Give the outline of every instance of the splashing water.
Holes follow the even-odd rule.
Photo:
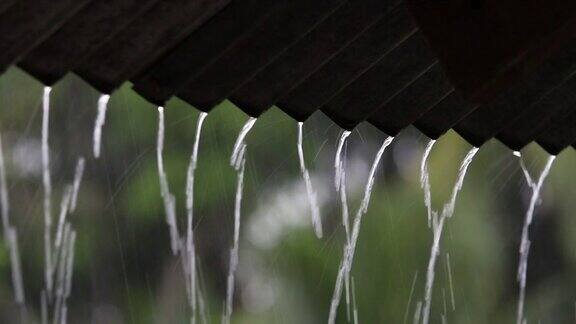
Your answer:
[[[319,207],[317,200],[317,196],[315,191],[312,186],[311,179],[307,168],[306,167],[304,159],[303,146],[302,144],[303,140],[303,123],[298,121],[298,136],[297,147],[300,165],[300,167],[305,184],[306,190],[311,211],[311,217],[312,223],[315,233],[318,238],[322,238],[323,234],[322,230],[322,226]]]
[[[433,210],[431,212],[433,235],[433,243],[431,249],[430,257],[427,269],[426,283],[425,288],[424,304],[422,310],[422,323],[427,324],[429,320],[431,300],[435,275],[435,266],[440,250],[440,242],[446,218],[450,218],[453,214],[457,196],[462,187],[467,170],[479,148],[473,147],[467,154],[460,164],[459,170],[455,184],[453,188],[450,200],[444,206],[441,214]],[[427,175],[422,175],[420,179],[427,177]],[[430,152],[428,150],[426,158],[427,158]],[[427,168],[423,170],[427,172]],[[425,161],[422,162],[425,166]]]
[[[51,87],[44,87],[43,94],[43,108],[41,140],[42,145],[41,149],[43,189],[44,193],[43,205],[44,221],[44,232],[45,266],[45,282],[48,295],[51,295],[53,285],[51,273],[52,271],[52,252],[51,231],[52,225],[51,200],[52,188],[50,170],[50,163],[48,139],[49,133],[49,120],[50,98]]]
[[[233,148],[233,152],[231,156],[230,163],[237,171],[239,168],[239,161],[240,163],[239,154],[241,149],[244,144],[245,137],[252,128],[258,118],[250,117],[245,124],[239,133]]]
[[[104,126],[106,118],[106,114],[109,98],[110,100],[110,95],[106,94],[102,94],[98,101],[98,110],[94,128],[93,135],[93,154],[95,158],[100,158],[101,146],[102,127]]]
[[[159,115],[158,124],[157,149],[157,161],[161,194],[163,200],[166,216],[166,221],[169,227],[171,243],[171,248],[174,255],[178,254],[179,242],[179,238],[178,229],[176,221],[175,202],[174,196],[170,192],[167,178],[164,167],[163,157],[164,135],[164,108],[160,106],[158,108]]]
[[[424,202],[427,209],[428,222],[428,226],[431,227],[432,217],[431,194],[431,190],[429,181],[428,158],[431,151],[433,147],[437,140],[432,139],[427,145],[424,152],[421,164],[421,176],[420,180],[421,186],[424,192]]]
[[[519,283],[519,294],[517,314],[517,324],[520,324],[527,321],[524,317],[524,307],[526,283],[526,277],[528,262],[528,258],[531,242],[529,238],[529,228],[532,222],[536,205],[540,199],[540,194],[542,186],[550,171],[556,156],[551,156],[549,157],[545,166],[539,177],[537,182],[533,181],[523,161],[522,157],[519,153],[515,155],[519,158],[521,167],[528,184],[532,190],[532,193],[528,209],[525,216],[525,219],[522,231],[521,242],[519,249],[519,255],[520,253],[517,275],[517,279]]]
[[[9,212],[10,211],[5,166],[1,136],[0,138],[0,202],[1,206],[0,208],[1,218],[4,235],[9,252],[11,267],[12,280],[15,302],[20,305],[24,305],[25,300],[24,296],[23,281],[20,256],[18,244],[18,237],[16,229],[10,224]]]
[[[375,174],[381,160],[383,154],[386,149],[392,142],[394,138],[389,136],[383,143],[376,155],[372,165],[366,185],[362,202],[355,215],[351,236],[349,241],[344,248],[343,255],[340,265],[332,298],[328,322],[330,324],[335,323],[337,310],[340,302],[342,291],[342,287],[347,277],[349,277],[351,266],[353,262],[354,255],[362,219],[362,217],[366,212],[368,207],[374,180]]]
[[[196,256],[194,243],[193,228],[194,184],[194,176],[197,165],[199,144],[201,135],[202,126],[204,121],[207,116],[207,113],[203,112],[199,114],[194,143],[187,172],[186,193],[187,226],[186,245],[186,249],[187,257],[185,258],[188,262],[188,268],[189,300],[192,316],[191,322],[195,324],[196,318],[197,292],[196,285]]]
[[[230,259],[229,270],[227,280],[227,292],[225,304],[225,308],[222,320],[222,324],[229,324],[233,309],[233,300],[235,280],[235,275],[238,264],[239,255],[239,239],[240,231],[241,209],[245,164],[246,145],[242,143],[237,155],[238,169],[237,191],[236,191],[234,215],[234,229],[233,246],[230,252]]]

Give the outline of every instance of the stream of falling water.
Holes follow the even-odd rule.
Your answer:
[[[109,99],[110,99],[110,95],[106,94],[102,94],[99,99],[97,108],[98,108],[93,134],[93,154],[95,158],[100,158],[101,146],[102,128],[105,124],[107,108]]]
[[[72,187],[72,192],[70,204],[70,211],[71,213],[75,211],[76,210],[78,194],[82,179],[85,167],[85,159],[82,157],[80,157],[77,162],[77,164],[75,170],[74,181]]]
[[[179,234],[176,220],[175,199],[172,193],[170,193],[169,186],[166,173],[165,173],[163,157],[164,135],[164,108],[159,105],[158,110],[159,114],[158,123],[157,150],[157,162],[161,194],[163,200],[166,216],[166,221],[169,228],[171,243],[171,248],[174,255],[178,254],[179,244]]]
[[[9,250],[9,255],[11,267],[12,280],[15,302],[19,305],[24,305],[25,299],[23,285],[23,279],[21,269],[21,262],[18,244],[18,237],[16,229],[10,223],[10,218],[9,214],[10,210],[9,203],[7,182],[6,177],[5,164],[1,136],[0,139],[0,202],[1,206],[0,210],[2,223],[3,231],[7,246]]]
[[[45,87],[43,92],[42,141],[41,151],[42,155],[42,169],[44,196],[43,205],[44,220],[45,288],[41,292],[41,323],[48,323],[50,313],[54,323],[67,323],[67,303],[71,290],[76,237],[76,232],[71,228],[71,224],[65,218],[70,211],[75,209],[77,196],[84,170],[84,158],[80,157],[77,163],[72,184],[66,185],[60,207],[60,212],[54,242],[52,240],[52,186],[50,172],[50,161],[48,139],[49,131],[50,87]]]
[[[204,112],[201,112],[198,118],[195,138],[191,155],[190,161],[187,172],[186,193],[187,228],[186,237],[186,249],[187,257],[182,259],[188,261],[188,274],[187,272],[189,289],[189,302],[191,309],[191,323],[196,323],[196,317],[197,296],[196,281],[196,255],[194,242],[193,227],[194,193],[194,176],[197,165],[199,145],[203,123],[208,114]]]
[[[297,147],[301,171],[305,184],[308,200],[310,206],[311,212],[311,217],[312,223],[315,233],[318,238],[322,238],[323,235],[322,226],[320,215],[319,205],[318,205],[316,192],[313,188],[311,181],[310,175],[305,163],[303,149],[303,123],[298,121],[298,136]]]
[[[330,308],[328,323],[331,324],[335,323],[337,310],[340,302],[342,291],[342,287],[347,277],[349,277],[360,229],[362,218],[368,208],[374,181],[375,174],[381,160],[382,156],[386,149],[392,142],[395,137],[388,137],[383,143],[377,153],[370,170],[363,197],[362,202],[356,213],[354,218],[351,236],[347,242],[343,250],[343,254],[337,277]],[[342,151],[339,148],[337,155]],[[340,190],[345,190],[345,188],[340,188]]]
[[[233,244],[230,253],[229,269],[227,279],[226,299],[224,303],[224,307],[222,319],[222,324],[229,324],[233,310],[233,300],[235,284],[235,276],[238,264],[239,256],[239,239],[240,233],[241,211],[243,192],[244,177],[246,158],[246,149],[245,138],[254,125],[257,119],[253,117],[250,117],[240,131],[233,148],[233,152],[230,161],[231,166],[237,171],[237,187],[235,199],[234,218],[234,225]]]
[[[431,227],[432,221],[432,217],[431,194],[431,190],[429,181],[428,158],[431,151],[433,147],[437,140],[431,139],[427,145],[424,152],[421,164],[421,179],[420,177],[421,187],[424,192],[424,202],[427,209],[428,222],[428,226]]]
[[[248,133],[252,128],[258,118],[250,117],[240,131],[233,148],[233,152],[231,156],[230,163],[233,166],[238,170],[238,164],[240,161],[239,154],[243,147],[245,138]]]
[[[342,223],[345,230],[346,243],[344,249],[349,246],[350,240],[350,231],[349,210],[347,201],[346,178],[346,168],[345,164],[346,158],[346,149],[347,139],[351,133],[350,131],[343,131],[339,140],[335,157],[334,165],[335,169],[335,186],[336,190],[340,195],[342,218]],[[350,321],[350,278],[346,272],[344,279],[346,307],[347,320]]]
[[[338,145],[337,150],[335,157],[334,168],[335,166],[335,186],[337,191],[338,191],[341,183],[342,171],[343,171],[342,158],[342,151],[347,139],[351,133],[350,131],[344,131],[341,135]]]
[[[529,238],[529,228],[532,222],[536,205],[539,203],[541,189],[546,178],[547,178],[556,156],[551,156],[549,157],[545,166],[536,183],[530,176],[528,171],[519,152],[515,152],[515,154],[520,160],[521,167],[527,182],[532,191],[529,207],[526,213],[524,222],[519,250],[519,255],[520,253],[517,275],[517,279],[519,283],[519,294],[517,314],[517,324],[521,324],[526,322],[524,315],[524,308],[526,284],[526,276],[528,263],[528,259],[531,242]]]
[[[433,287],[435,276],[435,266],[440,250],[440,242],[446,218],[452,217],[457,196],[462,187],[467,170],[474,157],[479,149],[474,146],[467,154],[460,165],[456,181],[449,201],[444,206],[440,215],[435,211],[430,208],[431,212],[433,236],[433,243],[431,249],[429,262],[427,270],[424,301],[422,309],[422,323],[427,324],[429,321],[430,309]],[[426,174],[421,174],[421,179],[426,179],[428,192],[429,190],[427,161],[422,161],[422,169]],[[429,156],[430,152],[428,149],[425,153],[426,160]],[[431,149],[434,143],[427,145]]]
[[[44,197],[43,200],[44,227],[45,278],[45,282],[48,295],[51,295],[53,285],[51,273],[52,273],[52,243],[51,239],[52,217],[51,208],[52,210],[51,200],[52,186],[51,182],[49,148],[48,142],[49,130],[49,120],[50,98],[51,87],[44,87],[43,92],[43,100],[42,105],[43,109],[41,137],[41,147],[42,173]]]
[[[185,286],[189,304],[191,311],[190,321],[192,324],[196,323],[197,307],[199,305],[203,322],[206,323],[206,317],[204,313],[204,302],[197,285],[198,280],[197,276],[196,257],[193,230],[194,198],[194,189],[195,171],[197,166],[199,147],[203,123],[208,114],[204,112],[200,113],[198,118],[196,132],[186,176],[186,209],[187,215],[186,234],[180,238],[176,216],[176,204],[174,196],[170,192],[169,185],[164,167],[163,153],[165,129],[164,124],[164,107],[158,107],[159,117],[157,144],[157,159],[161,193],[163,200],[170,234],[171,246],[174,255],[179,254],[184,274],[186,284]]]

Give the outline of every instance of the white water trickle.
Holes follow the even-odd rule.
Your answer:
[[[412,283],[408,300],[405,312],[403,323],[404,324],[407,322],[409,311],[411,307],[413,295],[414,295],[415,288],[418,277],[418,271],[416,271]]]
[[[66,222],[66,217],[68,213],[69,207],[71,205],[70,201],[72,196],[72,192],[73,190],[72,186],[67,186],[64,191],[60,207],[60,212],[56,231],[56,235],[54,243],[55,252],[54,250],[55,255],[60,254],[60,250],[63,239],[63,234],[64,226]]]
[[[350,131],[343,131],[340,137],[338,144],[334,162],[335,172],[335,185],[336,191],[340,193],[340,197],[342,213],[342,223],[345,230],[346,242],[345,251],[349,245],[351,236],[350,231],[349,210],[347,200],[345,161],[347,139],[351,133]],[[350,321],[350,280],[348,272],[344,271],[345,298],[347,309],[346,307],[347,320]],[[341,266],[345,266],[344,262]]]
[[[83,176],[84,171],[85,167],[85,160],[82,156],[78,160],[76,165],[73,183],[72,189],[73,188],[71,197],[70,202],[70,211],[72,214],[75,210],[77,205],[77,200],[78,194]]]
[[[70,238],[68,244],[68,254],[66,266],[65,287],[64,292],[65,290],[65,296],[67,299],[70,295],[72,285],[73,269],[75,254],[76,234],[76,231],[72,230]]]
[[[353,322],[354,324],[358,324],[359,323],[358,318],[358,312],[356,299],[355,286],[355,281],[353,276],[352,279],[352,292],[353,310]]]
[[[50,304],[53,308],[53,312],[52,312],[54,320],[52,321],[55,323],[60,323],[61,310],[63,303],[65,274],[67,254],[68,254],[68,241],[70,237],[70,227],[68,223],[67,223],[63,231],[63,235],[64,247],[56,256],[55,273],[56,273],[55,278],[56,278],[55,283],[54,296],[50,296],[54,301]]]
[[[340,184],[340,192],[342,211],[342,222],[345,229],[346,241],[345,245],[345,249],[349,248],[351,238],[349,216],[349,209],[347,201],[346,176],[345,157],[342,163],[341,177]],[[344,270],[345,277],[344,283],[345,287],[345,291],[346,311],[347,321],[350,322],[350,280],[349,271]]]
[[[346,153],[347,143],[346,141],[351,132],[348,131],[344,131],[340,138],[335,158],[335,181],[336,191],[339,192],[340,196],[342,219],[342,224],[345,230],[346,243],[344,248],[345,252],[349,248],[350,244],[351,235],[350,231],[349,210],[347,197],[346,180]],[[348,271],[344,271],[344,283],[345,291],[346,311],[347,321],[350,322],[350,277]],[[346,262],[341,265],[346,267]]]
[[[413,324],[418,324],[420,321],[422,305],[422,302],[418,302],[416,306],[416,307],[413,320]]]
[[[233,167],[238,170],[240,161],[239,156],[240,151],[244,143],[245,138],[256,122],[257,118],[250,117],[245,124],[239,133],[233,148],[233,152],[231,156],[230,163]]]
[[[161,194],[163,200],[166,216],[166,221],[169,227],[171,243],[171,248],[174,255],[178,254],[179,242],[178,244],[179,237],[177,223],[176,224],[175,200],[174,196],[170,192],[166,173],[165,173],[163,157],[164,137],[164,108],[160,106],[158,108],[159,115],[158,124],[157,149],[157,161]]]
[[[195,324],[196,318],[196,307],[197,303],[196,286],[196,257],[194,241],[193,228],[194,193],[194,176],[197,165],[199,145],[202,127],[204,121],[207,116],[207,113],[201,112],[198,118],[194,143],[187,172],[186,193],[187,226],[186,243],[186,248],[187,258],[182,258],[187,260],[189,265],[188,268],[189,296],[189,300],[192,316],[191,322]]]
[[[337,191],[338,191],[341,183],[341,174],[343,169],[342,160],[342,151],[347,138],[348,138],[351,133],[350,131],[344,131],[341,135],[338,145],[337,150],[335,157],[334,168],[335,166],[335,186]]]
[[[444,214],[449,218],[453,215],[457,196],[463,185],[464,180],[468,166],[469,166],[477,152],[478,152],[479,148],[473,147],[468,153],[465,157],[460,166],[458,174],[456,183],[453,189],[451,197],[448,203],[444,205],[442,212]]]
[[[21,262],[18,241],[18,237],[16,229],[12,227],[10,227],[7,232],[8,245],[9,249],[10,257],[11,268],[12,278],[14,293],[15,302],[20,305],[24,305],[25,301],[23,283],[23,279],[21,267]]]
[[[536,183],[532,180],[520,154],[514,154],[520,158],[520,164],[526,179],[532,191],[529,207],[526,213],[523,227],[519,252],[520,256],[517,275],[517,279],[519,283],[519,294],[517,314],[517,324],[520,324],[527,319],[524,318],[524,308],[527,270],[529,253],[531,242],[529,238],[529,228],[532,222],[536,205],[539,204],[541,188],[550,171],[556,156],[550,156]]]
[[[455,306],[455,302],[454,289],[452,275],[452,269],[450,261],[450,257],[449,253],[446,253],[446,258],[447,272],[449,285],[450,291],[450,297],[452,309],[454,312],[456,308]]]
[[[347,200],[346,177],[345,162],[343,161],[342,169],[340,172],[340,186],[339,190],[341,203],[342,215],[342,223],[344,227],[345,231],[347,245],[350,241],[349,216],[349,209]]]
[[[313,188],[310,177],[309,172],[306,166],[304,158],[303,145],[303,123],[298,121],[298,136],[297,147],[300,165],[300,167],[305,184],[308,200],[310,206],[311,212],[311,217],[312,223],[315,233],[318,238],[322,238],[323,235],[322,226],[320,215],[320,209],[317,200],[317,196],[316,192]]]
[[[227,280],[227,292],[224,312],[222,320],[222,324],[229,324],[233,310],[233,302],[235,279],[235,275],[238,264],[240,226],[241,216],[241,208],[244,178],[245,164],[246,145],[242,144],[237,154],[237,160],[239,164],[237,182],[237,188],[235,200],[234,219],[234,230],[233,245],[230,254],[230,259],[229,270]]]
[[[93,134],[93,153],[95,158],[100,158],[101,147],[102,127],[104,126],[106,119],[106,114],[107,110],[108,102],[111,96],[107,94],[102,94],[98,100],[97,113]]]
[[[392,142],[395,138],[390,136],[391,137],[386,138],[378,151],[373,164],[370,170],[363,198],[361,204],[361,213],[366,213],[368,209],[376,173],[378,166],[383,154],[386,149]]]
[[[0,211],[1,213],[1,219],[4,232],[11,227],[9,217],[9,212],[10,206],[9,208],[8,190],[6,176],[4,157],[1,136],[0,138],[0,201],[1,207]]]
[[[426,147],[422,158],[421,167],[421,176],[420,180],[421,186],[424,192],[424,202],[427,209],[428,222],[428,226],[431,227],[432,219],[431,193],[429,179],[428,158],[433,147],[436,142],[437,141],[433,139],[429,141]]]
[[[383,143],[376,155],[372,165],[366,185],[362,204],[358,209],[355,215],[350,239],[344,248],[343,254],[337,277],[330,308],[328,323],[331,324],[335,323],[337,310],[340,302],[342,291],[342,287],[345,282],[345,280],[349,275],[353,261],[356,246],[359,234],[362,218],[366,212],[368,207],[374,180],[375,174],[385,150],[392,142],[394,138],[389,136]]]
[[[468,168],[479,149],[474,146],[467,154],[460,164],[459,170],[455,184],[449,202],[444,205],[442,212],[439,216],[436,211],[432,211],[432,221],[433,239],[427,271],[425,289],[424,304],[422,310],[422,323],[427,324],[429,320],[431,302],[433,287],[435,276],[435,267],[438,256],[440,252],[440,242],[446,218],[450,218],[453,214],[457,196],[462,187],[465,176]]]
[[[41,323],[43,324],[47,324],[48,322],[48,309],[46,291],[42,289],[40,297],[41,303],[40,301],[41,307],[41,315],[40,313],[41,319]]]
[[[14,298],[16,303],[20,305],[24,305],[24,298],[23,279],[21,269],[21,263],[18,242],[18,237],[16,229],[11,224],[9,215],[10,211],[6,173],[3,150],[1,136],[0,138],[0,202],[1,206],[0,209],[3,232],[9,252],[10,257],[12,281],[14,292]]]
[[[47,295],[50,296],[52,292],[53,285],[51,273],[52,273],[52,244],[51,235],[52,223],[51,198],[52,190],[50,170],[50,162],[48,138],[49,136],[49,119],[50,97],[51,87],[44,87],[43,94],[43,99],[42,108],[43,106],[41,141],[41,150],[43,189],[44,193],[43,203],[44,223],[45,276],[45,280]]]

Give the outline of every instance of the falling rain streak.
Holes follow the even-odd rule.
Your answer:
[[[71,290],[77,234],[67,217],[76,210],[78,195],[85,167],[85,160],[82,156],[77,160],[73,181],[65,186],[61,198],[57,222],[53,229],[52,200],[52,183],[50,169],[49,125],[51,87],[45,87],[42,100],[41,157],[43,194],[45,281],[41,296],[41,322],[66,323],[68,311],[67,303]],[[191,323],[196,323],[198,309],[206,323],[205,306],[199,286],[196,249],[194,241],[194,184],[202,129],[207,113],[202,112],[199,116],[186,176],[186,232],[181,237],[178,227],[175,198],[170,189],[163,158],[165,134],[165,116],[163,107],[158,107],[157,160],[160,188],[170,235],[171,251],[181,258],[185,276],[186,290],[191,312]],[[348,321],[358,322],[356,287],[351,271],[363,216],[367,213],[378,167],[385,151],[395,137],[386,138],[377,152],[369,172],[361,201],[352,219],[349,211],[346,183],[347,142],[351,132],[343,131],[339,139],[334,161],[335,175],[334,184],[340,200],[343,225],[346,237],[329,311],[328,323],[335,323],[338,309],[344,289]],[[431,139],[425,148],[420,166],[420,184],[423,190],[428,223],[434,234],[427,268],[423,299],[417,302],[413,323],[429,323],[436,264],[440,255],[440,245],[446,220],[453,216],[458,195],[462,188],[467,171],[479,149],[475,147],[470,150],[460,164],[456,180],[448,200],[439,211],[432,208],[429,166],[429,158],[436,141]],[[237,173],[234,212],[234,226],[222,319],[222,324],[229,324],[232,316],[236,277],[239,261],[239,247],[247,147],[245,140],[258,119],[250,117],[240,131],[233,147],[230,163]],[[540,192],[556,157],[551,155],[536,182],[530,175],[519,152],[513,152],[519,159],[523,174],[531,190],[531,199],[525,215],[520,246],[517,278],[519,285],[517,324],[526,323],[524,311],[526,276],[530,246],[529,229],[533,219],[536,205],[540,203]],[[17,231],[11,223],[4,156],[0,136],[0,209],[2,225],[10,260],[14,298],[17,304],[24,305],[25,301]],[[322,238],[323,232],[318,201],[304,157],[303,142],[303,122],[298,122],[297,127],[297,149],[300,169],[306,190],[313,228],[317,238]],[[110,96],[103,93],[98,100],[98,112],[95,122],[93,136],[93,153],[95,158],[100,157],[102,129],[105,123],[107,106]],[[450,256],[446,252],[446,270],[449,287],[449,302],[455,311],[455,300]],[[413,280],[403,322],[407,322],[418,275],[417,272]],[[446,290],[442,289],[444,308],[442,323],[447,322],[448,302]]]
[[[194,242],[193,227],[194,191],[194,176],[197,165],[199,145],[203,123],[208,114],[204,112],[199,114],[194,143],[187,172],[186,193],[187,228],[186,237],[186,256],[183,261],[187,260],[188,265],[187,269],[189,302],[191,309],[191,322],[195,324],[197,303],[196,272],[196,255]]]
[[[335,186],[336,190],[340,195],[342,222],[345,232],[346,241],[345,250],[349,245],[350,241],[349,216],[349,210],[347,201],[346,178],[346,168],[345,164],[346,160],[346,147],[347,139],[351,133],[350,131],[343,131],[339,140],[334,164],[335,168]],[[345,299],[346,301],[347,320],[350,321],[350,279],[347,273],[344,272]]]
[[[71,228],[71,224],[66,219],[67,214],[75,209],[77,196],[84,170],[84,158],[80,157],[77,162],[73,182],[65,187],[60,206],[60,211],[54,241],[52,241],[52,216],[51,212],[52,204],[52,187],[50,175],[50,163],[48,139],[49,129],[50,87],[45,87],[43,97],[42,138],[42,168],[44,195],[44,225],[45,263],[45,288],[41,293],[41,315],[42,323],[48,323],[51,314],[54,323],[67,323],[67,301],[70,295],[75,250],[76,232]]]
[[[374,181],[375,174],[381,160],[383,154],[386,149],[392,142],[395,137],[388,137],[383,143],[377,153],[372,165],[365,188],[364,194],[361,205],[356,212],[353,224],[351,236],[347,241],[343,250],[343,254],[338,273],[331,303],[328,323],[331,324],[335,322],[337,310],[340,302],[342,291],[342,287],[346,280],[349,276],[352,265],[362,219],[368,208]],[[342,151],[339,148],[337,155]],[[340,188],[340,190],[344,190],[344,188]]]
[[[256,122],[256,118],[250,117],[240,132],[234,146],[230,161],[231,165],[237,172],[237,189],[235,198],[234,219],[234,224],[233,245],[230,252],[229,271],[228,270],[226,297],[222,319],[222,324],[229,324],[233,310],[233,301],[235,281],[235,276],[238,264],[239,254],[239,241],[240,231],[241,209],[243,190],[246,155],[246,149],[245,138],[248,133]]]
[[[1,137],[0,138],[0,202],[1,206],[0,211],[3,231],[9,253],[15,302],[20,305],[24,305],[25,301],[25,298],[23,286],[23,279],[21,269],[21,263],[18,242],[18,237],[16,229],[10,223],[10,212],[8,192],[4,156]]]
[[[159,105],[158,110],[159,115],[158,120],[157,149],[157,162],[161,194],[163,201],[166,215],[166,219],[169,229],[172,252],[175,256],[178,252],[179,244],[179,234],[176,219],[175,198],[170,191],[166,173],[164,167],[163,155],[164,141],[164,108]]]
[[[532,191],[532,193],[528,209],[526,213],[524,222],[519,250],[520,255],[517,274],[517,278],[519,285],[519,294],[517,314],[517,324],[521,324],[526,322],[524,315],[524,310],[526,283],[526,276],[528,263],[528,259],[531,242],[529,238],[529,228],[532,222],[536,205],[539,203],[541,189],[545,180],[548,175],[555,160],[556,156],[551,156],[549,157],[545,166],[539,177],[537,182],[534,182],[527,169],[519,152],[513,152],[519,158],[521,167],[527,182]]]
[[[317,196],[316,192],[313,188],[310,177],[309,172],[306,166],[304,158],[303,145],[303,123],[298,121],[298,136],[297,147],[300,167],[305,184],[308,200],[310,206],[311,212],[311,217],[312,223],[315,233],[318,238],[322,238],[323,234],[319,206],[317,200]]]
[[[437,140],[431,139],[427,145],[424,152],[421,164],[421,176],[420,180],[421,186],[424,192],[424,202],[427,209],[428,222],[428,226],[431,227],[432,221],[432,217],[431,194],[431,190],[429,181],[428,158],[431,151],[433,147]]]
[[[98,100],[97,113],[93,134],[93,154],[95,158],[100,158],[101,146],[102,129],[105,123],[106,119],[106,115],[108,103],[110,96],[106,94],[102,94]]]
[[[193,230],[194,190],[195,171],[197,166],[199,147],[203,123],[208,113],[200,113],[198,118],[196,132],[186,176],[186,209],[187,217],[186,232],[184,236],[180,238],[176,215],[176,202],[174,196],[170,191],[166,173],[164,167],[163,155],[165,130],[164,121],[164,107],[158,107],[159,117],[157,139],[157,159],[161,193],[163,199],[166,217],[169,228],[172,253],[180,256],[186,283],[186,289],[189,305],[191,310],[190,323],[196,323],[197,308],[199,307],[202,314],[203,323],[207,321],[204,313],[204,302],[199,290],[198,285],[196,258]]]
[[[50,98],[51,87],[44,87],[43,94],[43,100],[42,104],[43,110],[42,120],[41,143],[42,174],[44,195],[43,203],[44,223],[45,272],[45,282],[48,296],[52,294],[53,283],[51,274],[53,265],[52,264],[51,234],[52,220],[52,216],[51,211],[52,207],[51,202],[52,186],[51,181],[49,147],[48,141],[49,135],[49,120]]]
[[[432,293],[435,276],[435,267],[438,256],[440,252],[440,242],[446,218],[450,218],[453,214],[457,196],[462,187],[467,170],[474,157],[479,150],[474,146],[467,154],[460,165],[456,181],[451,194],[450,199],[444,206],[440,215],[430,207],[430,212],[432,224],[433,239],[427,271],[425,289],[424,302],[422,310],[422,323],[427,324],[429,321]],[[430,197],[429,190],[427,162],[431,148],[434,143],[429,143],[424,155],[422,163],[422,172],[421,179],[422,183],[427,182],[423,186],[428,192],[428,197]]]

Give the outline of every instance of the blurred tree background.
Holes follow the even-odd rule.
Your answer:
[[[50,143],[54,197],[53,205],[56,210],[65,184],[71,182],[78,156],[87,157],[86,171],[80,191],[77,210],[69,217],[78,234],[69,317],[69,323],[187,323],[189,312],[179,258],[172,255],[159,187],[156,157],[157,110],[134,93],[127,84],[111,97],[103,138],[102,156],[98,161],[92,158],[92,133],[99,94],[72,74],[53,87],[50,119]],[[333,187],[333,161],[340,129],[319,112],[304,124],[304,151],[321,207],[324,237],[317,240],[311,227],[309,208],[299,167],[296,146],[296,123],[275,107],[260,117],[248,137],[247,162],[233,323],[326,323],[332,293],[345,239],[338,196]],[[443,314],[449,323],[512,323],[515,319],[518,291],[516,272],[521,229],[530,194],[516,157],[498,142],[492,141],[483,146],[472,163],[457,203],[454,217],[447,222],[436,270],[431,323],[440,323]],[[411,128],[401,133],[387,150],[377,174],[372,201],[363,222],[352,272],[360,323],[412,323],[417,302],[422,301],[432,235],[428,226],[419,179],[420,160],[428,139]],[[43,232],[40,144],[42,85],[14,67],[0,78],[0,127],[7,166],[11,217],[18,230],[22,258],[28,321],[37,322],[40,312],[39,295],[43,285]],[[566,323],[575,321],[576,221],[576,154],[570,148],[558,157],[544,188],[531,230],[532,247],[529,260],[526,312],[529,323]],[[233,229],[233,215],[236,175],[228,160],[234,141],[247,116],[226,101],[207,116],[201,140],[195,191],[195,232],[202,290],[206,298],[210,323],[220,322]],[[166,107],[165,163],[172,191],[176,196],[179,223],[185,222],[184,196],[187,166],[193,143],[198,111],[174,98]],[[361,125],[350,137],[347,152],[348,196],[352,216],[358,207],[370,166],[385,135],[368,125]],[[439,209],[451,194],[459,163],[470,147],[452,131],[441,138],[431,152],[430,165],[433,205]],[[21,313],[14,304],[7,246],[0,240],[0,323],[22,323]],[[534,177],[540,173],[547,155],[533,144],[523,152]],[[344,300],[339,309],[338,323],[346,323]],[[448,279],[451,273],[453,290]]]

